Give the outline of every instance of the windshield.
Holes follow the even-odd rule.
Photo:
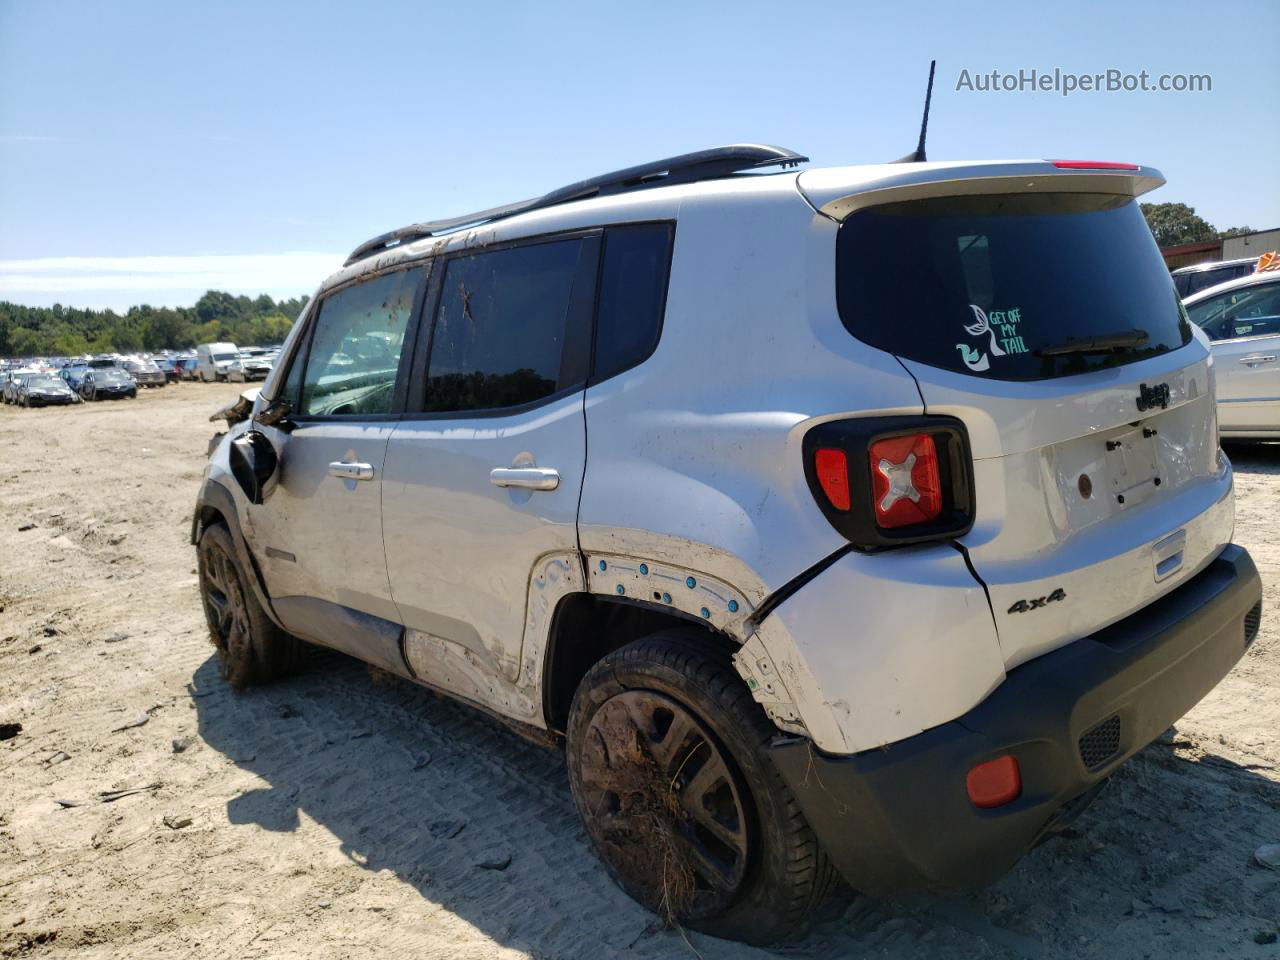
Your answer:
[[[106,368],[95,371],[95,380],[99,383],[119,383],[128,382],[128,377],[124,372],[116,369],[104,369]]]
[[[239,357],[235,354],[225,353],[226,354],[217,354],[212,357],[214,363],[235,361]]]
[[[60,380],[50,377],[30,377],[27,382],[29,388],[46,389],[61,389],[65,388],[65,384]]]
[[[854,336],[871,345],[930,366],[1002,380],[1036,380],[1129,363],[1182,347],[1192,336],[1168,273],[1135,199],[1109,195],[1033,194],[939,198],[883,205],[852,214],[841,227],[837,244],[837,293],[841,319]],[[1081,352],[1057,352],[1052,348],[1086,345],[1100,338],[1122,345]]]

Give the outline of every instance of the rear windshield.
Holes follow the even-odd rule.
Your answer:
[[[1132,362],[1182,347],[1192,336],[1166,267],[1135,200],[1111,195],[1040,194],[938,198],[883,205],[855,213],[840,228],[837,246],[837,291],[841,319],[854,336],[871,345],[930,366],[1001,380],[1032,380],[1064,376]]]

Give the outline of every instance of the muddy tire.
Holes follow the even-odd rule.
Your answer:
[[[282,679],[296,671],[301,658],[301,641],[279,629],[263,611],[237,558],[230,533],[224,524],[216,523],[205,527],[198,545],[198,567],[201,596],[211,639],[217,649],[223,677],[237,690]]]
[[[608,654],[588,672],[575,694],[567,730],[567,758],[572,795],[594,845],[610,874],[624,891],[665,920],[717,936],[759,944],[777,941],[796,931],[829,890],[835,872],[764,748],[777,733],[715,642],[695,629],[677,629],[652,635]]]

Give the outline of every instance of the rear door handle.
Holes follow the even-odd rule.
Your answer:
[[[561,479],[558,471],[552,468],[534,467],[521,467],[519,468],[495,468],[490,471],[490,480],[493,485],[500,487],[513,487],[544,491],[556,490]]]
[[[1259,354],[1242,357],[1239,362],[1243,364],[1252,366],[1276,362],[1277,355],[1263,355]]]
[[[329,463],[328,468],[329,475],[338,478],[365,481],[374,478],[374,468],[371,464],[355,462],[338,461]]]

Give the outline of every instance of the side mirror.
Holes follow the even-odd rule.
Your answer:
[[[254,431],[247,431],[231,442],[229,450],[229,460],[232,474],[252,504],[261,506],[274,490],[278,465],[278,457],[273,446],[264,434]]]
[[[286,398],[277,398],[262,410],[256,418],[256,422],[266,426],[273,426],[283,431],[288,432],[294,428],[294,423],[288,418],[292,410],[290,401]]]

